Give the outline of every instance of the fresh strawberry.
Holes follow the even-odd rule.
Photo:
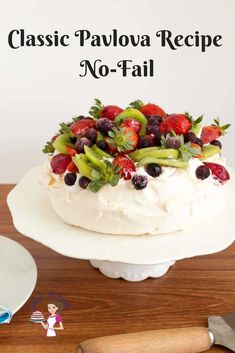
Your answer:
[[[53,156],[50,163],[53,173],[58,174],[62,174],[66,171],[67,167],[71,161],[71,157],[68,155],[62,154],[58,154],[54,156]]]
[[[118,114],[119,115],[123,110],[123,109],[115,105],[108,105],[110,106],[105,106],[101,112],[100,114],[100,118],[104,118],[104,117],[109,119],[110,120],[114,120]]]
[[[74,163],[72,162],[71,161],[67,167],[67,171],[71,172],[72,173],[78,173],[78,169]]]
[[[95,127],[96,123],[96,121],[92,119],[82,119],[73,123],[69,128],[72,132],[74,136],[78,136],[79,134],[83,135],[88,129]]]
[[[121,127],[125,127],[129,128],[134,131],[138,134],[141,128],[141,126],[140,122],[134,119],[128,118],[130,119],[126,119],[121,125]]]
[[[160,129],[161,133],[165,133],[173,131],[178,135],[183,135],[189,132],[190,128],[191,130],[192,123],[185,114],[170,114],[166,119],[162,121],[160,125]]]
[[[110,105],[104,106],[100,100],[99,99],[95,99],[95,105],[91,107],[89,114],[97,119],[100,118],[107,118],[110,120],[114,120],[118,114],[119,115],[123,110],[123,109],[115,105]]]
[[[113,128],[113,130],[108,133],[109,137],[109,138],[105,139],[108,144],[111,151],[117,150],[118,152],[127,153],[134,150],[137,147],[139,139],[137,133],[130,128],[126,127],[121,127],[123,128]]]
[[[112,141],[110,143],[110,139],[109,137],[105,137],[104,140],[107,144],[108,148],[108,152],[112,155],[116,154],[118,152],[116,144],[115,146]]]
[[[76,149],[72,148],[68,146],[66,146],[66,149],[70,156],[72,156],[72,157],[76,155],[77,153]]]
[[[113,161],[113,165],[120,168],[119,173],[125,180],[130,180],[132,177],[131,173],[135,172],[136,170],[135,166],[132,160],[128,158],[125,154],[119,154]]]
[[[141,101],[139,100],[133,101],[135,102],[130,103],[130,105],[132,108],[140,110],[140,112],[146,116],[150,117],[153,116],[159,116],[163,118],[164,120],[167,116],[167,115],[163,109],[157,105],[152,103],[145,104]]]
[[[220,122],[219,119],[214,119],[214,124],[210,126],[206,126],[202,128],[201,138],[204,144],[210,143],[211,141],[215,140],[226,133],[226,130],[232,125],[228,124],[223,126],[220,126]]]
[[[208,168],[209,168],[211,172],[213,177],[223,184],[224,183],[230,179],[230,176],[228,172],[225,167],[219,164],[214,163],[204,162],[204,165]]]

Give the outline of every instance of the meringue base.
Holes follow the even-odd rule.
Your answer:
[[[42,181],[53,208],[63,221],[71,225],[78,226],[93,231],[105,234],[136,235],[168,233],[186,229],[197,225],[203,223],[211,218],[219,216],[226,206],[227,196],[227,183],[223,185],[211,177],[203,181],[196,178],[195,173],[196,167],[202,163],[194,159],[187,170],[167,167],[163,169],[163,173],[157,178],[153,178],[148,175],[148,186],[143,190],[135,190],[130,181],[121,180],[117,186],[105,185],[98,193],[93,193],[88,190],[84,190],[79,187],[78,182],[72,187],[65,186],[63,182],[63,178],[58,178],[51,186],[47,179],[51,177],[51,172],[47,168],[47,178],[44,173]],[[136,171],[139,175],[146,173],[143,168]]]

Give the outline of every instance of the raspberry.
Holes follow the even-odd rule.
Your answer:
[[[101,118],[96,121],[96,129],[101,132],[105,134],[108,134],[109,130],[110,131],[116,126],[114,122],[113,122],[107,118]]]
[[[78,153],[84,153],[84,147],[85,145],[90,147],[92,146],[92,142],[87,138],[86,137],[82,137],[76,144],[75,146]]]
[[[93,128],[91,128],[84,133],[84,137],[85,137],[91,141],[93,143],[95,143],[97,138],[97,134],[98,135],[96,130]]]
[[[154,135],[158,133],[159,131],[159,125],[155,124],[148,124],[147,127],[147,134],[154,134]]]
[[[178,149],[181,147],[181,143],[179,139],[172,136],[170,137],[168,137],[166,141],[166,148],[175,149],[177,150]]]
[[[155,115],[157,116],[146,116],[147,120],[148,120],[148,124],[151,125],[157,125],[155,124],[159,125],[162,121],[163,120],[161,116]]]
[[[143,136],[145,137],[141,137],[140,142],[139,140],[138,148],[144,148],[154,146],[155,140],[155,136],[152,134],[148,135]]]

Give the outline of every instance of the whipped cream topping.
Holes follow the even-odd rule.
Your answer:
[[[154,178],[147,174],[143,167],[137,169],[136,174],[146,175],[148,179],[148,184],[146,188],[140,191],[133,188],[131,181],[120,180],[117,186],[113,187],[109,184],[105,185],[97,194],[87,190],[81,189],[78,182],[79,174],[76,183],[72,186],[64,185],[63,177],[53,174],[50,167],[50,158],[44,166],[41,177],[41,181],[46,190],[52,205],[57,214],[67,223],[101,233],[142,235],[143,234],[158,234],[176,231],[202,223],[209,219],[217,216],[225,208],[227,196],[227,183],[222,185],[211,176],[203,181],[196,178],[195,169],[203,163],[195,157],[189,161],[189,166],[186,170],[178,168],[163,167],[163,172],[158,178]],[[214,162],[219,164],[226,165],[226,161],[218,155],[216,155],[206,161]]]

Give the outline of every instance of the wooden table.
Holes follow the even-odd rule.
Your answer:
[[[150,279],[137,283],[130,283],[123,280],[109,279],[90,266],[89,262],[65,257],[18,233],[13,226],[11,216],[6,203],[6,196],[13,186],[5,185],[0,187],[0,234],[16,240],[31,252],[36,262],[38,269],[38,279],[36,287],[32,295],[25,305],[15,314],[10,325],[0,325],[0,353],[75,353],[78,343],[86,339],[106,335],[133,332],[143,330],[206,325],[208,315],[219,314],[235,311],[235,245],[222,252],[212,255],[177,261],[176,265],[163,277],[159,279]],[[36,301],[43,297],[36,307],[47,315],[47,304],[51,296],[65,297],[65,307],[62,312],[64,331],[57,331],[57,336],[52,338],[45,336],[46,331],[40,325],[32,324],[29,320]],[[230,352],[226,349],[217,347],[210,350],[210,352]]]

